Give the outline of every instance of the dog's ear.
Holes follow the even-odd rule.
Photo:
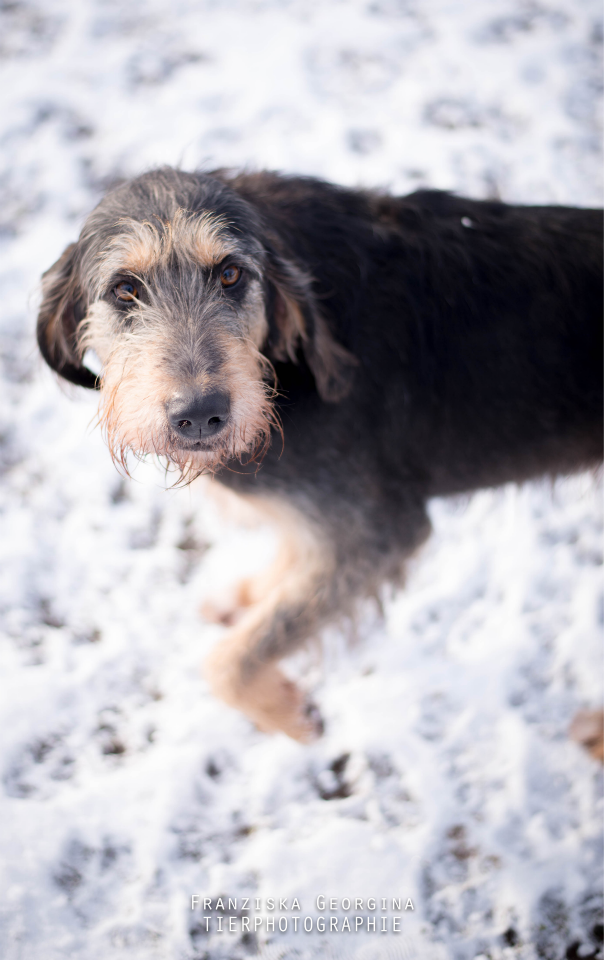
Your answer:
[[[275,360],[297,362],[300,349],[314,377],[318,392],[324,401],[337,402],[343,399],[350,391],[357,361],[349,351],[336,341],[319,309],[311,289],[312,280],[289,261],[269,253],[269,264],[267,272],[269,285],[269,352]]]
[[[42,291],[43,297],[38,317],[37,330],[38,343],[42,354],[48,365],[66,379],[80,386],[98,389],[100,385],[97,377],[89,370],[81,364],[76,345],[76,328],[85,314],[84,299],[78,283],[75,264],[76,244],[70,244],[55,264],[42,277]]]

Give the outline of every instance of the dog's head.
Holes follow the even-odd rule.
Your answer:
[[[326,401],[338,401],[346,391],[351,358],[333,338],[312,294],[312,279],[296,264],[255,208],[236,193],[225,176],[194,175],[167,169],[143,175],[108,194],[87,220],[78,242],[69,246],[43,279],[43,298],[38,321],[38,340],[43,355],[52,368],[71,382],[101,389],[101,417],[113,454],[123,463],[128,450],[165,456],[189,476],[217,468],[229,460],[260,458],[278,424],[273,402],[276,386],[272,362],[305,362],[313,374],[319,395]],[[93,349],[104,366],[98,379],[82,363],[87,349]]]

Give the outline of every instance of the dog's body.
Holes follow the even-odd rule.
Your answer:
[[[249,607],[211,657],[208,676],[217,692],[263,727],[304,739],[316,732],[317,718],[275,664],[332,619],[352,614],[357,599],[378,594],[384,582],[402,583],[405,559],[427,538],[427,498],[592,466],[602,457],[602,217],[598,211],[551,207],[515,207],[426,191],[402,198],[342,189],[316,180],[265,174],[188,174],[161,169],[117,188],[91,214],[80,238],[45,276],[38,340],[46,360],[66,378],[87,386],[99,385],[81,362],[86,347],[93,347],[103,363],[103,418],[113,450],[122,460],[127,449],[168,456],[188,477],[211,470],[220,482],[255,501],[284,528],[284,548],[272,571],[244,587],[239,598]]]

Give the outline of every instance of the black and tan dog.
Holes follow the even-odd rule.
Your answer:
[[[189,479],[205,471],[259,505],[282,527],[285,545],[273,570],[241,589],[240,601],[248,607],[208,662],[208,676],[215,691],[266,730],[281,730],[303,741],[318,732],[319,718],[277,663],[334,618],[352,615],[357,599],[378,594],[384,582],[401,583],[406,559],[428,537],[427,499],[589,466],[602,457],[602,217],[598,211],[557,207],[517,207],[423,191],[402,198],[340,188],[317,180],[270,174],[191,174],[162,168],[113,189],[89,217],[78,240],[44,276],[38,335],[43,356],[65,379],[101,390],[101,416],[114,457],[123,462],[128,451],[165,456]],[[82,363],[86,349],[93,348],[104,366],[99,381]]]

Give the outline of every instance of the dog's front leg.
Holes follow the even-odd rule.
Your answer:
[[[323,731],[319,715],[302,693],[280,670],[277,662],[317,635],[326,624],[354,614],[358,601],[370,596],[379,597],[383,583],[402,584],[406,560],[428,536],[429,522],[419,499],[402,505],[394,501],[375,515],[352,499],[330,500],[330,511],[319,510],[316,502],[287,502],[274,497],[256,503],[277,522],[284,537],[278,559],[268,573],[244,585],[251,604],[208,659],[205,673],[215,694],[246,714],[260,729],[270,732],[281,731],[300,741],[311,740]]]
[[[301,691],[286,677],[276,663],[295,650],[307,640],[315,637],[322,626],[338,614],[336,567],[333,544],[303,513],[290,506],[271,500],[265,508],[279,524],[283,538],[277,561],[270,570],[259,578],[253,589],[254,598],[236,624],[212,653],[205,665],[205,673],[215,694],[244,713],[262,730],[269,732],[281,731],[300,741],[309,741],[321,734],[322,726],[318,714]]]

